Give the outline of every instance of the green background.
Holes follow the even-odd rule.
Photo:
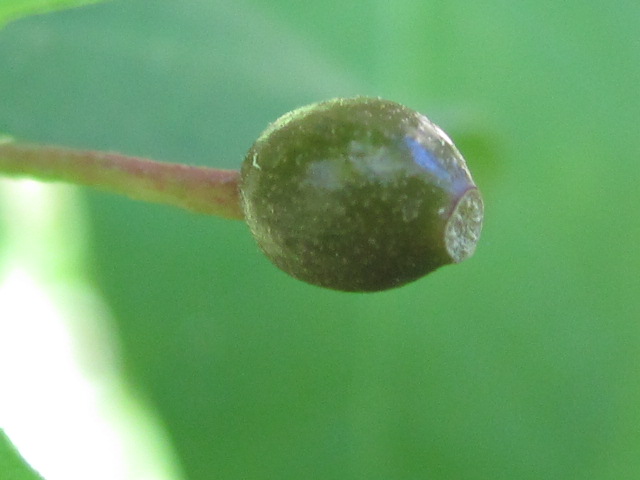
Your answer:
[[[91,275],[117,318],[128,375],[162,415],[189,480],[222,479],[636,479],[640,477],[640,189],[640,39],[640,4],[634,0],[419,1],[405,0],[300,2],[292,0],[120,0],[18,21],[0,31],[0,130],[31,141],[116,151],[163,160],[237,168],[245,152],[267,123],[297,106],[334,96],[381,95],[424,112],[448,131],[464,153],[486,200],[485,230],[475,257],[403,288],[379,294],[343,294],[306,285],[281,273],[259,253],[245,225],[86,191],[90,212]]]

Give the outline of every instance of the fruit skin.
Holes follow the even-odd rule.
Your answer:
[[[480,204],[479,223],[482,216],[482,203],[462,156],[444,133],[424,116],[397,103],[377,98],[357,97],[348,99],[336,99],[307,106],[286,114],[267,128],[248,152],[241,170],[241,192],[245,218],[259,246],[273,263],[296,278],[317,285],[338,290],[360,292],[384,290],[406,284],[446,264],[461,260],[472,253],[479,231],[477,225],[470,251],[458,258],[449,251],[445,237],[447,223],[461,197],[473,190],[475,204]]]

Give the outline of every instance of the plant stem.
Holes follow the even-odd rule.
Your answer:
[[[57,147],[10,143],[0,143],[0,175],[31,177],[43,181],[59,181],[93,187],[109,192],[125,195],[133,199],[178,206],[195,212],[215,215],[230,219],[244,219],[240,204],[239,185],[239,171],[225,170],[171,163],[165,163],[113,153],[77,150]]]

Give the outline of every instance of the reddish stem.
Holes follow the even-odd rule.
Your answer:
[[[240,204],[239,183],[239,171],[225,170],[172,163],[165,163],[112,153],[10,143],[0,144],[0,175],[26,176],[45,181],[59,181],[94,187],[105,191],[124,195],[137,200],[167,204],[184,208],[195,212],[215,215],[230,219],[244,219]]]

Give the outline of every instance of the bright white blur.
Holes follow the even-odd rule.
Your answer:
[[[111,334],[109,313],[104,304],[83,277],[84,235],[80,200],[71,187],[46,185],[34,182],[0,180],[0,425],[27,461],[48,480],[180,480],[182,476],[164,431],[156,416],[124,381],[119,372],[116,342]]]

